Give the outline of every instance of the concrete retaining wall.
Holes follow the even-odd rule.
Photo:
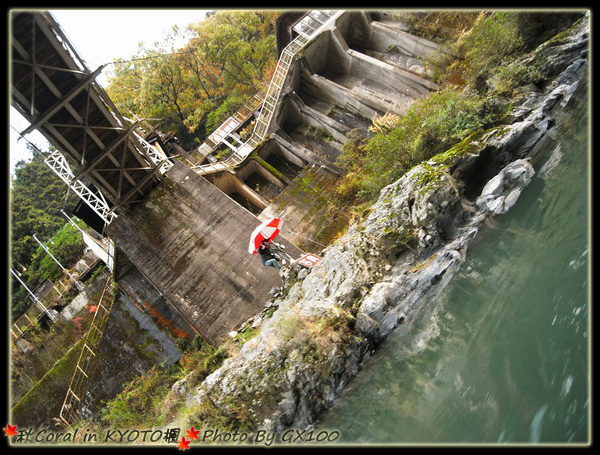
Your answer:
[[[146,199],[135,207],[125,216],[120,216],[105,229],[107,233],[134,264],[197,331],[202,338],[213,344],[217,344],[225,339],[228,333],[250,317],[261,311],[272,287],[281,285],[282,281],[275,269],[263,266],[258,255],[251,255],[247,252],[250,235],[260,221],[254,216],[205,179],[177,161],[163,180]],[[301,252],[288,242],[284,241],[291,255],[298,258]]]
[[[403,62],[415,63],[413,58],[428,55],[437,46],[406,33],[389,22],[377,22],[371,14],[358,11],[344,14],[327,30],[318,36],[297,56],[271,127],[271,141],[256,151],[263,159],[273,152],[295,166],[305,167],[305,172],[283,178],[263,163],[251,161],[236,171],[227,171],[204,178],[177,162],[164,179],[146,199],[106,228],[107,233],[135,266],[141,276],[162,294],[163,298],[142,299],[145,306],[165,319],[167,326],[188,336],[192,331],[215,345],[241,323],[261,311],[270,289],[281,284],[277,270],[263,267],[258,257],[249,255],[246,249],[250,234],[260,221],[273,216],[287,216],[287,226],[309,234],[324,231],[323,202],[308,190],[307,182],[327,193],[341,174],[335,163],[350,130],[356,128],[365,132],[373,117],[389,112],[402,115],[414,100],[437,88],[434,84],[402,67]],[[300,251],[288,243],[288,252],[298,258]],[[390,58],[401,53],[405,54],[401,60]],[[294,240],[307,238],[293,234]],[[316,133],[324,130],[328,137]]]

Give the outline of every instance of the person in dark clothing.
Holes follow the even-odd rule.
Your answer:
[[[280,270],[281,266],[274,255],[269,246],[267,240],[263,240],[260,245],[258,249],[258,253],[260,254],[263,266],[270,266]]]

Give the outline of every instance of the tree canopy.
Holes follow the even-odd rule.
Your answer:
[[[161,43],[156,43],[151,49],[141,44],[137,54],[128,61],[114,64],[109,80],[108,94],[119,109],[126,116],[132,113],[142,118],[155,120],[161,130],[175,132],[184,147],[189,148],[201,142],[230,115],[250,100],[253,95],[268,85],[277,61],[276,48],[275,21],[280,12],[266,11],[223,10],[208,15],[206,19],[190,26],[183,32],[174,26],[172,33]],[[190,38],[185,46],[176,50],[174,43],[186,31]]]

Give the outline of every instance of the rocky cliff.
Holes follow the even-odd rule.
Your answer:
[[[278,433],[289,427],[305,428],[314,425],[320,413],[328,408],[377,347],[400,324],[409,323],[421,303],[444,287],[464,261],[468,246],[488,220],[505,212],[514,204],[542,161],[547,159],[555,147],[553,138],[556,118],[567,104],[575,91],[587,89],[589,19],[588,15],[576,28],[537,48],[531,59],[545,59],[549,83],[543,88],[529,87],[513,109],[509,124],[474,134],[450,150],[414,168],[393,184],[385,188],[365,219],[351,227],[345,235],[325,250],[323,260],[311,270],[291,268],[282,294],[268,304],[278,309],[254,321],[255,326],[260,325],[260,333],[242,346],[238,355],[230,358],[196,388],[181,387],[185,379],[174,386],[174,391],[185,396],[190,424],[226,424],[228,428],[257,429]]]

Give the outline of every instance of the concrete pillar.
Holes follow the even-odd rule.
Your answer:
[[[246,199],[261,212],[268,205],[268,201],[266,200],[247,185],[242,181],[236,178],[235,181],[235,192]]]
[[[304,104],[301,109],[307,124],[313,126],[323,128],[337,140],[343,144],[348,141],[346,136],[350,129],[348,126],[344,125],[314,109]]]
[[[287,161],[301,168],[307,165],[308,161],[307,159],[297,155],[290,150],[284,148],[275,140],[271,140],[266,143],[258,152],[258,156],[267,161],[271,154],[275,153],[282,159]]]
[[[329,117],[323,113],[305,104],[301,97],[294,93],[290,93],[286,99],[286,107],[287,119],[286,124],[290,123],[294,125],[308,125],[326,130],[331,135],[339,142],[344,143],[347,141],[346,135],[351,128]],[[289,121],[292,116],[296,121]],[[328,104],[331,109],[334,104]]]
[[[245,174],[241,171],[235,172],[230,170],[208,176],[209,181],[228,196],[230,196],[234,193],[237,193],[260,211],[261,211],[268,205],[268,201],[266,200],[244,183],[243,179],[244,179],[250,174]]]
[[[348,53],[349,48],[346,42],[337,28],[330,31],[330,43],[327,62],[327,65],[330,70],[339,73],[347,73],[351,72],[352,61]]]
[[[106,227],[106,232],[142,273],[197,330],[202,338],[215,346],[223,341],[229,332],[262,310],[272,287],[282,285],[277,269],[262,266],[259,256],[247,253],[250,234],[261,221],[205,179],[176,161],[163,180],[144,200]],[[287,251],[297,258],[301,252],[282,236],[278,240],[287,245]]]
[[[251,159],[243,168],[236,172],[237,175],[241,181],[245,181],[250,176],[255,173],[282,189],[286,187],[286,183],[281,180],[267,169],[261,165],[257,160]]]

